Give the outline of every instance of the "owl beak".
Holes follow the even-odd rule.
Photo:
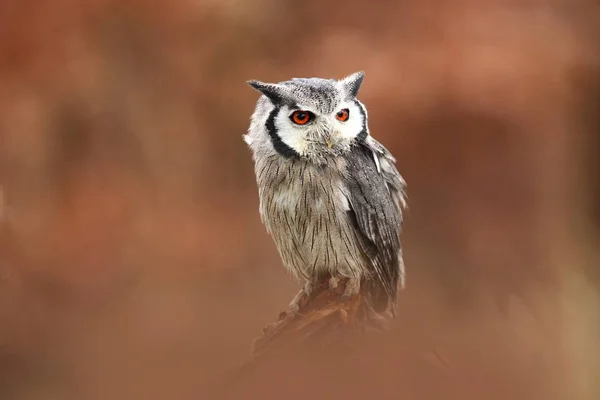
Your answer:
[[[327,139],[327,145],[330,150],[333,146],[333,142],[330,138],[328,141]]]

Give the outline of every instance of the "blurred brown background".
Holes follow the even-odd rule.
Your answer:
[[[204,399],[203,382],[246,358],[251,339],[287,305],[297,287],[281,266],[274,244],[261,226],[251,156],[242,139],[258,94],[244,83],[249,79],[280,82],[294,76],[340,77],[361,69],[367,73],[359,98],[368,106],[372,133],[397,156],[399,168],[409,184],[410,207],[403,236],[408,277],[394,329],[369,350],[363,369],[347,380],[345,398],[472,399],[600,399],[600,306],[598,292],[600,277],[600,4],[593,0],[467,0],[355,1],[222,0],[218,1],[4,0],[0,2],[0,295],[0,399]],[[302,391],[314,388],[312,398],[335,398],[327,389],[299,376],[282,385],[264,378],[233,398],[311,398]]]

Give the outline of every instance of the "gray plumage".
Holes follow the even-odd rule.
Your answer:
[[[250,85],[263,94],[258,101],[248,132],[244,139],[252,150],[259,193],[261,218],[273,238],[285,266],[293,275],[310,283],[328,276],[347,278],[357,283],[364,282],[373,285],[373,303],[378,311],[395,308],[397,288],[404,285],[404,269],[400,236],[402,224],[402,211],[406,206],[406,185],[395,166],[395,160],[385,147],[369,135],[366,108],[356,97],[364,76],[360,71],[341,80],[314,78],[297,78],[276,84],[250,81]]]

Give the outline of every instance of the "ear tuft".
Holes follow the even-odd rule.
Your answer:
[[[345,89],[348,94],[353,97],[356,97],[358,93],[364,79],[364,71],[359,71],[347,76],[339,81],[340,83]]]
[[[256,80],[248,80],[247,83],[248,84],[253,88],[256,90],[260,91],[260,88],[264,87],[266,84],[260,81]]]
[[[253,88],[270,99],[273,103],[280,104],[283,102],[286,94],[286,89],[280,85],[277,84],[267,83],[255,80],[250,80],[246,82]]]

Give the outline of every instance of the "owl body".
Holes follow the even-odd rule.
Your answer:
[[[287,160],[283,163],[274,156],[256,162],[256,169],[259,187],[260,213],[267,230],[273,237],[285,266],[296,277],[307,279],[316,279],[327,274],[336,274],[342,277],[348,278],[361,276],[364,263],[354,228],[347,216],[349,210],[348,189],[344,184],[347,161],[340,157],[331,159],[330,164],[315,164],[301,160]]]
[[[340,80],[314,78],[294,79],[276,84],[249,82],[252,86],[263,94],[258,102],[245,140],[253,152],[260,203],[260,214],[267,230],[274,240],[285,267],[295,276],[311,282],[329,276],[369,282],[373,285],[374,299],[382,310],[394,305],[398,286],[404,283],[404,269],[400,239],[402,211],[406,205],[405,183],[395,167],[395,160],[387,149],[369,135],[366,108],[355,98],[363,78],[362,72]]]

